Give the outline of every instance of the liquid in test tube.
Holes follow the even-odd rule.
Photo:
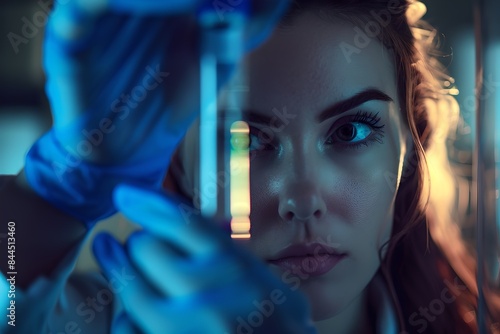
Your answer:
[[[202,215],[209,217],[219,216],[222,211],[223,220],[230,224],[232,238],[250,238],[250,220],[249,159],[248,148],[249,136],[248,125],[241,120],[241,109],[234,99],[232,108],[221,115],[217,105],[217,98],[221,77],[227,75],[227,68],[236,67],[243,57],[244,49],[244,39],[246,16],[245,6],[242,5],[240,9],[230,13],[226,12],[223,17],[213,10],[203,10],[199,16],[202,33],[202,41],[200,59],[200,168],[199,176],[200,208]],[[229,186],[221,186],[217,184],[217,195],[209,196],[203,193],[204,186],[214,182],[221,171],[225,177],[229,176]],[[218,140],[218,134],[222,135],[222,146]]]

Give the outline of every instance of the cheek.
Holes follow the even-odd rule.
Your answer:
[[[342,204],[348,207],[346,211],[350,215],[346,218],[351,224],[353,235],[351,235],[352,240],[358,240],[361,248],[367,248],[376,249],[378,257],[378,249],[390,238],[393,224],[395,199],[398,190],[406,146],[401,141],[400,128],[390,122],[386,122],[388,130],[383,145],[377,147],[364,156],[356,163],[350,164],[350,168],[345,168],[344,185],[347,190],[343,192]]]
[[[346,239],[351,241],[353,256],[361,264],[360,268],[375,268],[379,263],[379,251],[382,245],[390,238],[393,226],[394,206],[397,189],[397,182],[399,173],[401,158],[398,150],[389,149],[391,145],[385,145],[371,155],[367,156],[365,163],[357,164],[357,168],[351,168],[344,176],[344,186],[346,190],[342,192],[342,197],[336,197],[342,202],[338,203],[346,207],[346,228],[349,232]],[[329,201],[331,210],[335,210],[334,202]],[[335,200],[336,196],[332,196],[330,200]]]
[[[346,227],[350,232],[350,240],[358,245],[352,249],[369,249],[378,251],[379,247],[389,238],[392,229],[393,213],[393,209],[395,198],[395,193],[383,176],[385,168],[380,170],[375,170],[366,171],[362,179],[355,179],[351,182],[347,182],[348,191],[343,192],[342,201],[340,204],[345,206],[346,218]]]

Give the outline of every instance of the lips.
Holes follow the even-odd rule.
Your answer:
[[[325,245],[317,243],[313,243],[311,244],[298,244],[292,245],[279,252],[279,253],[268,261],[271,264],[281,267],[282,269],[289,270],[295,273],[300,270],[302,274],[306,274],[310,276],[317,276],[325,274],[335,267],[339,262],[347,256],[347,253],[339,251],[338,249]]]

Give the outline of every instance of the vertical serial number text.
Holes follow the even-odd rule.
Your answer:
[[[6,273],[9,286],[8,294],[9,304],[7,308],[7,312],[8,324],[11,326],[15,326],[15,295],[16,289],[15,282],[17,273],[16,269],[15,252],[15,245],[16,241],[15,236],[15,222],[9,222],[8,225],[7,250],[8,266],[8,270]]]

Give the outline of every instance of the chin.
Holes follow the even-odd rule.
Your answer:
[[[270,270],[293,290],[300,290],[309,301],[312,312],[313,321],[319,321],[331,318],[341,312],[354,298],[363,288],[357,288],[357,283],[343,275],[337,275],[331,272],[321,276],[313,277],[309,277],[302,279],[295,275],[291,275],[275,266],[270,265]]]
[[[322,321],[333,317],[341,312],[352,300],[354,296],[349,294],[347,290],[338,285],[332,286],[334,284],[324,281],[309,281],[311,282],[306,282],[301,286],[300,290],[305,295],[309,302],[311,307],[313,321]]]

